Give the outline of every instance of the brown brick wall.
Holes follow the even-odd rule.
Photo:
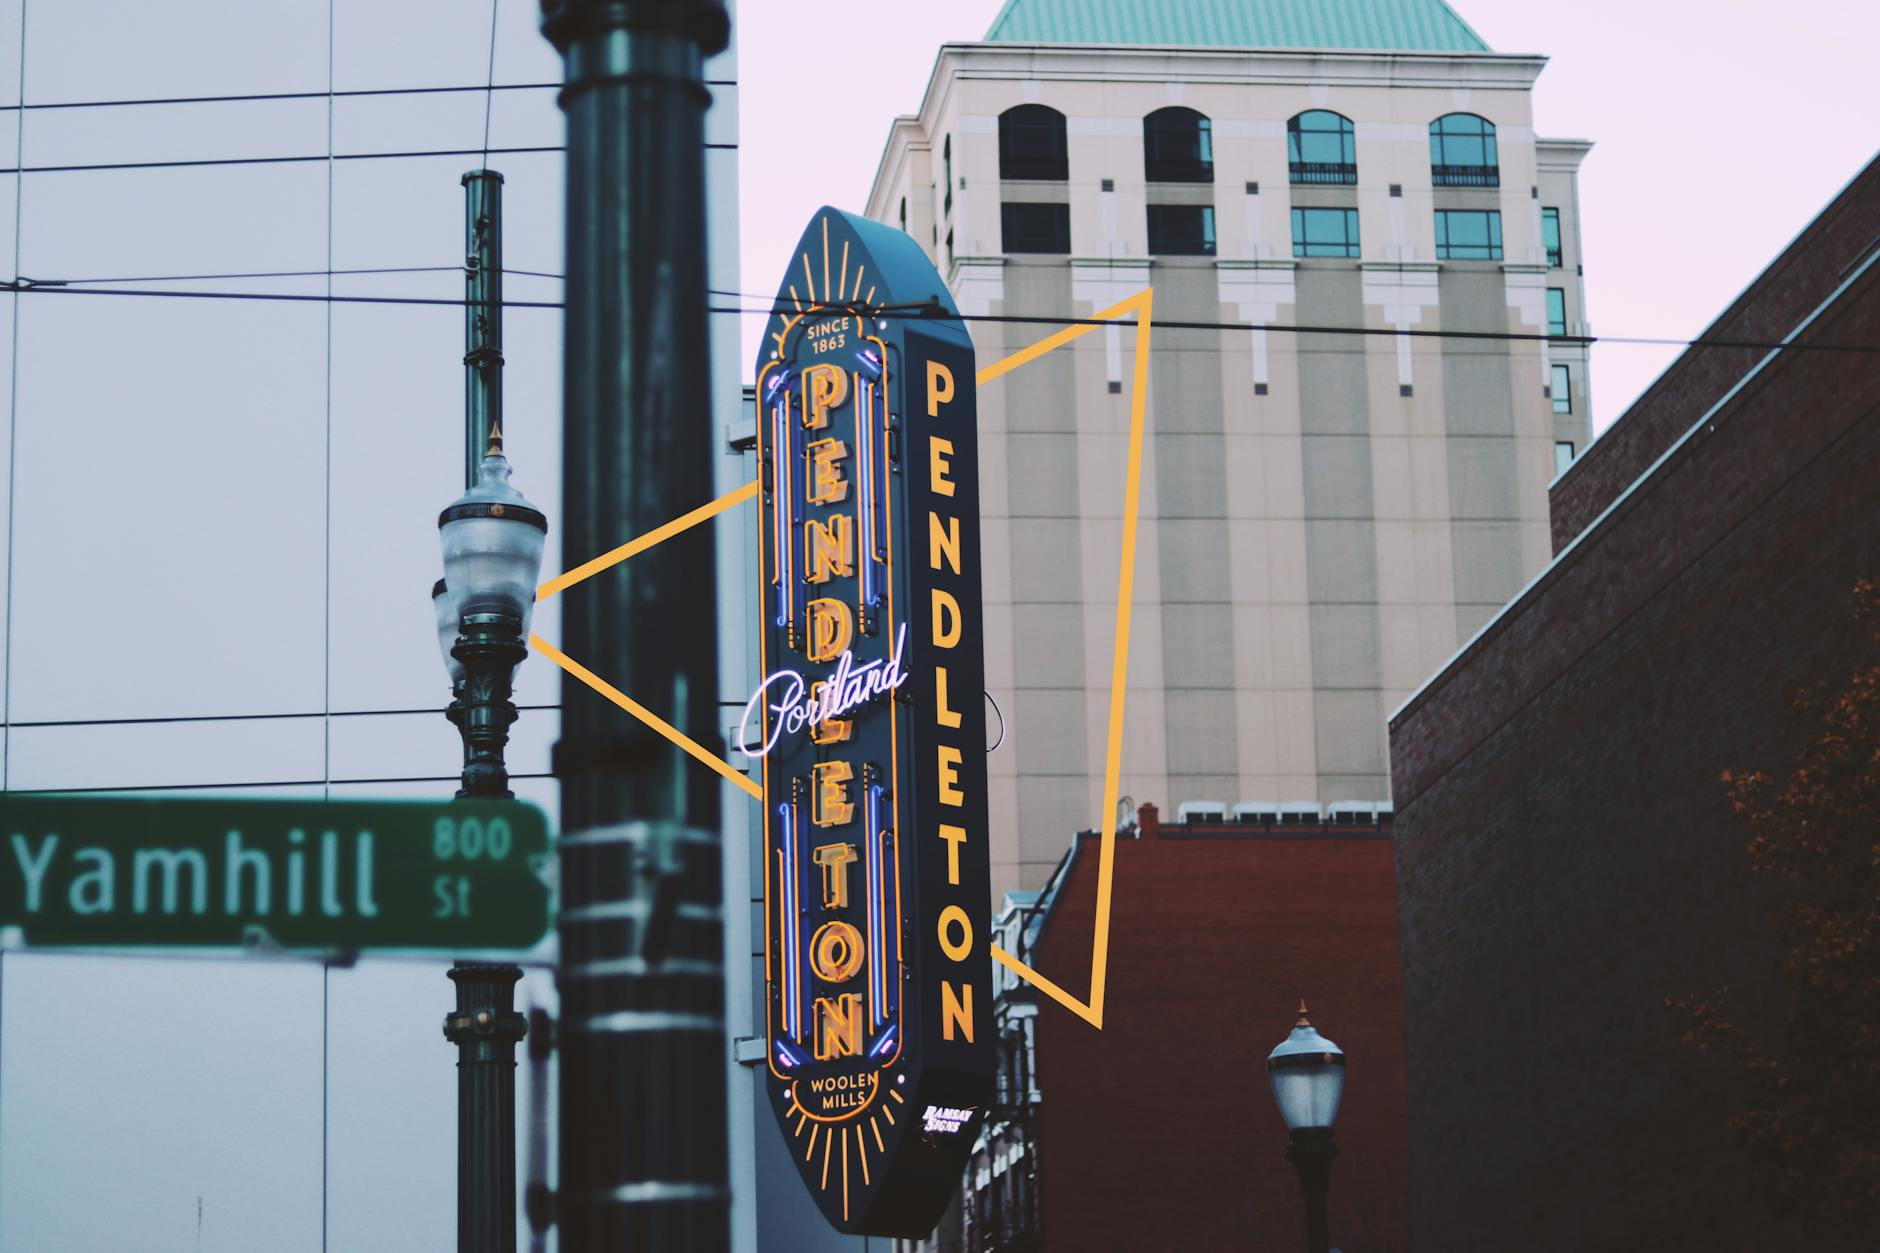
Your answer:
[[[1553,550],[1560,552],[1765,353],[1763,349],[1697,347],[1683,353],[1550,489]],[[1704,341],[1774,343],[1831,294],[1848,269],[1875,244],[1875,224],[1880,221],[1880,159],[1870,164],[1698,338]]]
[[[1351,1058],[1330,1190],[1331,1241],[1347,1253],[1380,1253],[1405,1247],[1405,1117],[1392,845],[1388,836],[1248,836],[1226,828],[1224,838],[1182,838],[1146,822],[1141,839],[1117,841],[1112,940],[1104,1029],[1099,1032],[1046,999],[1037,1026],[1041,1111],[1039,1162],[1045,1248],[1050,1253],[1243,1251],[1295,1253],[1303,1241],[1304,1214],[1295,1172],[1283,1155],[1288,1136],[1267,1087],[1263,1059],[1291,1028],[1298,999],[1307,998],[1314,1023]],[[1038,968],[1080,996],[1087,992],[1098,858],[1095,839],[1086,837],[1039,949]]]
[[[1428,1250],[1518,1250],[1875,1248],[1880,1240],[1810,1242],[1770,1216],[1724,1126],[1728,1078],[1676,1044],[1662,997],[1733,983],[1754,1021],[1759,1000],[1768,1014],[1778,961],[1765,899],[1746,871],[1744,832],[1730,814],[1717,776],[1724,767],[1786,769],[1806,736],[1789,703],[1803,684],[1844,681],[1872,651],[1848,610],[1855,578],[1880,574],[1880,353],[1791,352],[1764,371],[1393,721],[1392,743],[1410,1105],[1412,1246]],[[1880,345],[1880,278],[1871,270],[1810,331],[1812,342]],[[1785,255],[1779,281],[1793,293],[1832,288],[1847,260],[1839,249]],[[1660,436],[1694,420],[1709,385],[1664,383]],[[1841,216],[1839,239],[1880,235],[1872,166],[1854,191],[1862,224]]]

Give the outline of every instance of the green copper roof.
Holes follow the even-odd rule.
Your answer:
[[[1397,50],[1478,53],[1491,49],[1443,0],[1007,0],[985,37],[989,41],[1129,45]]]

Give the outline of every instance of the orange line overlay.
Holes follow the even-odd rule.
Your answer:
[[[1083,1002],[997,945],[990,948],[995,959],[1099,1030],[1102,1026],[1112,906],[1115,832],[1113,818],[1120,785],[1120,763],[1146,411],[1146,396],[1154,289],[1148,288],[1094,315],[1092,321],[1068,327],[977,371],[976,383],[986,384],[1092,331],[1099,322],[1136,314],[1136,333],[1115,639],[1112,663],[1110,712],[1106,752],[1104,798],[1097,825],[1101,835],[1089,999]],[[538,636],[531,635],[531,647],[757,799],[763,798],[761,786]],[[756,480],[540,585],[539,602],[757,495],[760,486]],[[803,257],[807,280],[809,258]]]
[[[530,646],[621,708],[641,721],[693,757],[738,785],[753,796],[761,800],[762,790],[760,786],[720,758],[544,640],[540,636],[531,634]]]
[[[1109,320],[1133,309],[1137,320],[1119,582],[1103,804],[1096,827],[1101,833],[1089,1000],[1082,1002],[996,944],[991,946],[992,957],[1098,1029],[1102,1027],[1111,916],[1115,833],[1114,814],[1118,799],[1125,692],[1144,436],[1146,424],[1146,395],[1153,296],[1151,287],[1094,316]],[[978,372],[978,382],[987,382],[1096,328],[1088,323],[1067,328]]]

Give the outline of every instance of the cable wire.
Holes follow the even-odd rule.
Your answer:
[[[452,774],[439,776],[416,776],[327,779],[320,778],[177,784],[128,784],[57,788],[24,789],[11,794],[17,796],[34,796],[140,792],[202,791],[247,788],[349,786],[376,784],[461,783],[461,775]],[[551,772],[517,773],[512,771],[507,777],[511,779],[549,779],[557,777]]]
[[[191,715],[170,715],[135,717],[22,721],[0,724],[13,729],[40,729],[109,726],[192,724],[199,723],[291,720],[318,718],[349,718],[441,715],[448,711],[443,707],[362,710],[331,710],[279,713]],[[555,711],[562,707],[556,704],[518,704],[517,709],[522,712]]]
[[[1340,335],[1544,343],[1569,346],[1636,345],[1769,351],[1775,349],[1859,353],[1880,352],[1880,344],[1784,343],[1756,340],[1600,335],[1555,335],[1542,332],[1506,332],[1411,328],[1157,319],[1157,329]],[[42,294],[376,304],[463,308],[463,298],[442,298],[219,291],[151,290],[59,286],[55,281],[23,279],[0,282],[0,291]],[[1077,325],[1106,326],[1127,325],[1110,319],[1071,315],[945,314],[967,323],[1044,325],[1058,327]],[[936,315],[920,308],[865,308],[858,306],[823,306],[828,311],[881,320],[920,320]],[[791,309],[709,306],[707,312],[720,315],[792,317],[799,311]],[[504,300],[502,308],[563,309],[561,301]]]
[[[493,102],[494,70],[499,4],[501,0],[491,0],[491,12],[487,83],[485,91],[485,114],[483,136],[481,168],[487,168],[487,158],[490,148],[491,119]]]

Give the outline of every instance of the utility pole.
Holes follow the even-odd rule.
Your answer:
[[[515,1253],[517,1230],[515,1091],[515,1048],[526,1032],[526,1020],[514,1008],[514,986],[523,973],[516,965],[457,962],[448,973],[456,988],[456,1010],[444,1019],[444,1037],[458,1048],[458,1253]],[[462,176],[466,194],[465,488],[476,488],[486,450],[500,451],[502,342],[501,173],[476,169]],[[508,699],[511,671],[526,655],[521,618],[501,613],[469,612],[459,619],[460,633],[451,654],[465,667],[452,717],[465,737],[465,764],[459,797],[510,798],[501,750],[516,711]]]
[[[570,1253],[667,1249],[714,1253],[729,1246],[719,779],[575,679],[564,677],[556,771],[561,781],[559,964],[560,1247]],[[564,568],[571,568],[710,500],[713,492],[707,299],[703,59],[727,45],[729,17],[718,0],[544,0],[544,33],[564,56],[568,178],[564,383]],[[693,740],[718,750],[715,567],[711,527],[696,527],[562,594],[566,651]]]

